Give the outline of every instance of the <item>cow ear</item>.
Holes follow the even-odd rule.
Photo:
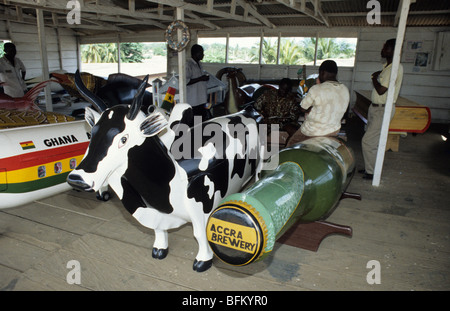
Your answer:
[[[166,127],[168,123],[166,119],[161,113],[157,112],[153,112],[148,116],[145,119],[141,124],[140,129],[143,134],[148,137],[156,135],[160,132]]]
[[[94,110],[88,107],[86,107],[85,110],[85,119],[90,126],[91,127],[92,127],[96,124],[100,117],[100,114]]]

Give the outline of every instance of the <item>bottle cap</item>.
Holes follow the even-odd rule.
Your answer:
[[[250,205],[241,201],[231,201],[221,204],[210,216],[207,225],[207,235],[208,241],[215,255],[224,262],[231,265],[240,266],[246,265],[259,259],[263,253],[267,239],[267,232],[264,222],[257,211]]]

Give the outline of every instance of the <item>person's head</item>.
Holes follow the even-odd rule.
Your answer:
[[[279,96],[284,97],[288,95],[292,90],[292,80],[288,78],[284,78],[280,81],[278,91]]]
[[[386,41],[381,51],[381,56],[388,59],[391,58],[393,58],[394,48],[395,50],[396,39],[390,39]]]
[[[204,50],[202,46],[197,44],[194,44],[191,48],[191,57],[197,62],[202,60],[204,56]]]
[[[16,53],[16,48],[14,44],[10,42],[8,42],[4,44],[4,52],[7,56],[12,57],[14,57],[15,56],[17,52]]]
[[[332,60],[326,60],[320,65],[319,70],[319,79],[321,83],[322,83],[329,80],[335,81],[338,72],[338,68],[336,62]]]

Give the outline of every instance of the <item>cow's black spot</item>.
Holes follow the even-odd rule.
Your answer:
[[[131,148],[128,153],[128,167],[125,173],[125,177],[133,190],[140,194],[145,201],[152,207],[163,213],[171,214],[174,211],[169,199],[171,189],[169,184],[175,176],[175,167],[173,161],[169,156],[166,148],[157,136],[146,138],[142,145]]]
[[[121,177],[121,183],[123,190],[123,192],[122,203],[129,213],[132,214],[140,207],[144,207],[146,206],[141,196],[136,190],[128,181],[125,177]]]
[[[196,201],[202,203],[204,213],[208,213],[212,210],[213,206],[213,202],[214,196],[210,199],[208,193],[210,188],[205,184],[206,180],[206,176],[208,176],[210,180],[212,175],[199,173],[201,174],[198,174],[190,180],[187,194],[189,198],[195,198]]]

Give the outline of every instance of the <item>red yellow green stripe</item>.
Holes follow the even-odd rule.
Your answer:
[[[70,168],[70,160],[75,159],[77,165],[82,161],[83,155],[74,156],[67,158],[61,159],[55,162],[42,163],[41,165],[32,166],[21,169],[9,171],[7,173],[7,183],[20,183],[32,181],[41,179],[45,177],[51,177],[62,173],[69,172],[73,170],[73,168]],[[45,176],[39,177],[38,172],[39,170],[43,171],[44,166],[45,168]]]
[[[73,164],[78,165],[81,161],[88,146],[89,142],[82,143],[23,154],[6,158],[0,159],[0,193],[23,193],[37,190],[53,186],[65,182],[68,174],[73,170]],[[41,173],[45,171],[45,175]]]
[[[24,168],[32,166],[42,165],[42,163],[55,162],[62,158],[64,156],[65,158],[69,157],[73,155],[80,155],[84,154],[90,142],[84,142],[65,146],[59,147],[46,150],[37,151],[4,158],[0,159],[0,168],[6,168],[10,171]]]

